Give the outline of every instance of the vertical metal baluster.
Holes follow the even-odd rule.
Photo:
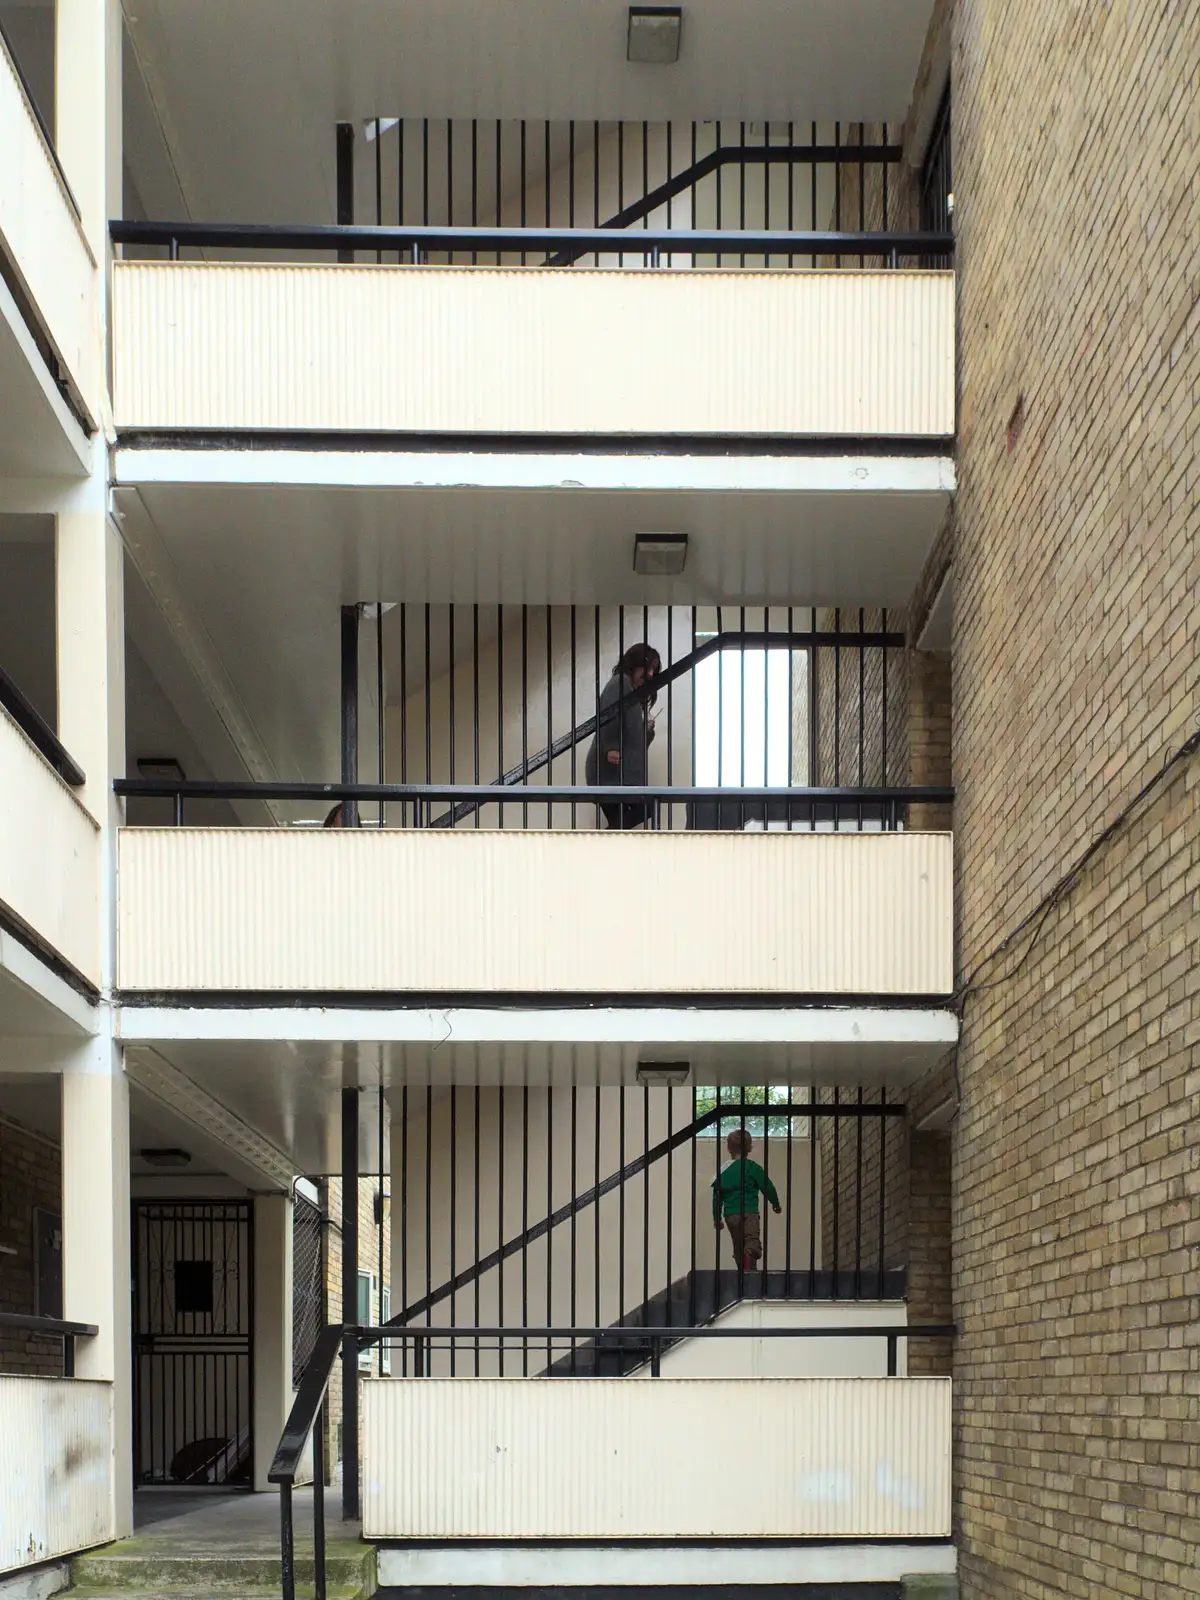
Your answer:
[[[425,1244],[425,1295],[427,1303],[432,1292],[432,1154],[433,1132],[432,1116],[433,1106],[433,1091],[431,1083],[426,1085],[425,1122]],[[432,1307],[427,1305],[425,1323],[432,1322]]]
[[[787,166],[787,225],[789,233],[795,231],[795,191],[796,165],[793,159]],[[789,146],[794,146],[794,123],[789,120],[787,140]],[[789,269],[794,267],[795,261],[794,253],[789,253],[788,260]],[[813,165],[815,171],[815,161]]]
[[[571,1090],[571,1139],[570,1162],[570,1190],[572,1207],[570,1221],[570,1325],[573,1329],[577,1324],[577,1220],[576,1197],[579,1193],[578,1182],[578,1085],[573,1083]],[[571,1348],[571,1374],[576,1374],[576,1344],[572,1339]]]
[[[840,232],[842,227],[841,214],[841,162],[839,153],[835,160],[835,217],[834,221],[835,231]],[[835,146],[840,150],[840,122],[835,122]],[[840,252],[835,258],[836,267],[840,268],[842,264],[842,258]]]
[[[746,700],[746,652],[744,646],[739,649],[739,691],[740,701],[739,724],[739,786],[744,789],[746,785],[746,737],[747,733]],[[739,628],[744,635],[746,629],[746,608],[742,606],[739,613]],[[744,798],[740,804],[740,816],[742,830],[746,825],[746,804]],[[742,170],[743,198],[744,202],[744,165]]]
[[[498,1091],[498,1181],[497,1236],[499,1255],[497,1268],[498,1276],[498,1306],[497,1327],[507,1327],[507,1318],[504,1294],[504,1257],[503,1248],[505,1241],[504,1225],[506,1116],[506,1090],[502,1084]],[[507,1342],[501,1339],[498,1348],[498,1368],[500,1376],[504,1376],[506,1371]]]
[[[570,623],[570,721],[572,732],[572,738],[570,750],[570,782],[573,788],[577,785],[577,757],[578,741],[573,731],[578,727],[577,704],[577,645],[576,606],[572,604],[569,611]],[[573,800],[571,804],[571,825],[573,831],[577,828],[577,803]]]
[[[569,183],[568,206],[568,227],[574,229],[576,210],[575,179],[575,119],[570,119],[568,126],[568,175]],[[572,1358],[574,1361],[574,1345],[572,1345]]]
[[[547,118],[544,122],[544,210],[545,226],[549,229],[552,222],[551,181],[551,124]]]
[[[723,787],[725,783],[724,710],[724,650],[719,648],[716,655],[717,665],[718,708],[717,727],[718,736],[717,745],[717,773],[716,782],[718,787]],[[716,609],[716,629],[719,643],[723,627],[722,608],[718,605]],[[723,803],[718,803],[718,826],[723,828],[725,819],[725,808]]]
[[[793,1221],[793,1127],[794,1119],[790,1108],[794,1101],[793,1085],[789,1084],[787,1090],[787,1098],[789,1109],[786,1122],[786,1203],[784,1252],[784,1299],[790,1299],[792,1287],[792,1243]]]
[[[472,118],[471,123],[471,227],[478,227],[478,118]],[[471,255],[472,265],[478,265],[478,250],[473,250]]]
[[[451,787],[455,785],[457,736],[456,719],[456,659],[455,636],[455,607],[453,603],[447,605],[447,630],[449,659],[448,692],[449,740],[448,763],[448,780]],[[454,803],[452,800],[449,815],[454,816]]]
[[[858,170],[859,182],[859,230],[861,234],[866,231],[865,163],[862,151],[864,142],[866,125],[860,122],[858,126],[859,144]],[[860,253],[859,262],[860,268],[865,267],[865,256]]]
[[[666,164],[666,177],[669,185],[673,175],[673,120],[667,119],[665,132],[666,146],[665,154]],[[671,232],[673,225],[673,198],[669,190],[666,205],[666,229]],[[668,252],[667,265],[673,268],[673,252]]]
[[[624,159],[625,125],[624,120],[619,120],[616,125],[617,131],[617,207],[618,211],[623,210],[624,202]],[[619,267],[624,268],[624,252],[619,254]]]
[[[861,1299],[861,1285],[862,1207],[863,1163],[863,1115],[864,1093],[861,1084],[857,1092],[858,1115],[856,1121],[855,1190],[855,1278],[854,1299]]]
[[[698,1138],[693,1126],[698,1118],[697,1090],[694,1084],[691,1091],[692,1099],[692,1117],[693,1130],[690,1142],[691,1178],[690,1192],[691,1200],[689,1227],[689,1250],[690,1254],[688,1296],[688,1326],[695,1326],[697,1319],[697,1213],[699,1205],[698,1190]]]
[[[473,695],[473,781],[476,786],[481,785],[480,756],[480,686],[479,663],[479,603],[475,602],[472,609],[472,673]],[[474,826],[477,831],[480,826],[481,807],[477,802],[473,808]]]
[[[770,231],[770,199],[772,167],[769,157],[771,145],[771,124],[769,120],[764,123],[764,147],[765,157],[762,168],[763,172],[763,207],[762,224],[764,231]],[[767,252],[764,256],[764,267],[769,269],[772,264],[772,257]]]
[[[555,1129],[553,1114],[553,1085],[548,1083],[546,1091],[546,1112],[547,1122],[546,1145],[547,1158],[546,1165],[546,1217],[547,1221],[546,1240],[546,1327],[554,1326],[552,1282],[553,1263],[551,1218],[553,1214],[553,1160]],[[550,1366],[552,1359],[552,1346],[548,1335],[546,1349],[546,1366]]]
[[[599,741],[599,705],[601,694],[601,647],[600,643],[601,609],[598,605],[594,607],[594,654],[595,706],[597,750],[597,783],[600,777],[599,764],[601,757]],[[598,810],[595,824],[599,828],[601,817]]]
[[[407,632],[407,603],[401,602],[400,609],[400,744],[401,785],[408,784],[408,753]],[[405,817],[403,804],[401,809],[402,825]],[[407,1351],[407,1344],[403,1349]]]
[[[601,1269],[601,1199],[598,1195],[593,1207],[594,1257],[594,1309],[593,1326],[598,1327],[602,1325]],[[595,1186],[599,1186],[602,1180],[602,1091],[598,1080],[595,1089],[594,1174]]]
[[[421,119],[421,221],[429,228],[429,116]]]
[[[882,1088],[880,1098],[881,1114],[879,1118],[879,1188],[878,1211],[878,1280],[877,1297],[880,1301],[884,1298],[885,1280],[886,1202],[886,1138],[888,1125],[886,1088]]]
[[[861,789],[865,783],[865,653],[862,637],[865,627],[865,610],[860,606],[859,613],[859,628],[860,640],[858,648],[859,700],[858,715],[858,784]],[[863,806],[860,798],[858,809],[858,830],[861,834],[863,828]]]
[[[833,1104],[834,1110],[833,1125],[834,1137],[832,1191],[832,1250],[830,1299],[838,1299],[838,1279],[840,1264],[840,1139],[841,1118],[837,1114],[840,1102],[840,1089],[835,1085],[833,1091]]]
[[[881,768],[880,781],[882,786],[886,787],[888,783],[888,744],[887,740],[888,726],[888,649],[885,638],[881,638]],[[888,613],[885,607],[881,614],[882,635],[886,636],[888,625]]]
[[[819,1155],[818,1119],[814,1111],[810,1111],[809,1122],[809,1235],[808,1299],[816,1299],[816,1246],[818,1215],[817,1167]],[[814,1107],[816,1103],[815,1085],[809,1085],[809,1106]]]
[[[618,1325],[624,1326],[625,1316],[625,1187],[626,1089],[623,1080],[619,1090],[618,1158],[618,1277]]]
[[[642,721],[643,764],[646,782],[650,780],[649,699],[642,703],[643,716]],[[660,825],[660,809],[658,801],[648,801],[642,806],[645,819],[644,826],[648,829],[657,829]],[[648,645],[648,628],[649,608],[645,604],[642,609],[642,642],[644,646]]]
[[[523,603],[521,610],[521,729],[522,751],[522,789],[527,789],[529,780],[528,763],[528,703],[529,699],[528,682],[528,605]],[[522,828],[528,829],[528,802],[523,800],[522,809]]]
[[[600,228],[600,164],[601,124],[599,120],[595,120],[593,126],[593,228]],[[599,267],[599,252],[594,252],[592,262],[593,267]]]
[[[650,1085],[643,1085],[643,1198],[642,1281],[644,1318],[649,1315],[648,1307],[650,1296],[649,1282],[650,1216],[650,1175],[648,1158],[650,1145],[649,1125],[650,1121]]]
[[[502,207],[503,192],[502,183],[502,121],[497,117],[495,125],[495,196],[494,219],[497,229],[503,226]],[[500,266],[502,258],[501,252],[498,248],[495,255],[495,264]]]
[[[552,647],[552,620],[553,608],[548,602],[545,608],[547,727],[546,745],[548,753],[552,750],[554,738],[553,721],[553,685],[554,673]],[[548,754],[546,770],[548,786],[554,784],[554,765],[552,757]],[[547,804],[547,828],[553,830],[553,802]]]
[[[401,1090],[401,1160],[400,1183],[400,1216],[401,1226],[400,1249],[401,1262],[400,1307],[402,1312],[406,1311],[408,1288],[408,1150],[409,1136],[408,1087],[406,1083]],[[400,1346],[402,1359],[402,1376],[408,1377],[409,1341],[403,1341]]]
[[[427,602],[424,607],[424,718],[425,740],[425,781],[428,786],[433,783],[432,768],[431,631],[431,605]],[[427,819],[432,815],[429,811]]]
[[[503,603],[498,603],[497,608],[497,758],[497,781],[504,770],[503,742],[504,726],[504,677],[505,641],[503,619]],[[502,830],[505,825],[505,814],[502,802],[499,808],[499,825]]]
[[[527,125],[523,118],[520,123],[520,225],[523,230],[527,226]],[[521,265],[527,264],[527,253],[522,249],[521,256]]]
[[[675,1089],[668,1086],[666,1090],[667,1122],[666,1192],[666,1234],[665,1243],[666,1265],[666,1320],[673,1323],[673,1301],[671,1290],[673,1279],[673,1150],[670,1142],[673,1136],[674,1104]]]
[[[833,782],[835,787],[840,787],[842,782],[841,763],[841,754],[843,738],[841,689],[841,644],[835,637],[834,647],[833,742],[834,769]],[[834,608],[834,634],[839,635],[841,631],[841,617],[840,608]],[[835,807],[835,830],[840,832],[841,822],[840,800]]]
[[[768,786],[770,773],[769,758],[770,727],[769,708],[770,679],[769,674],[771,655],[769,647],[764,647],[763,655],[764,677],[764,735],[762,784],[764,789]],[[770,638],[770,606],[765,606],[764,611],[764,631]],[[764,831],[768,816],[767,804],[764,800]]]
[[[882,230],[886,233],[889,229],[889,197],[888,162],[884,159],[880,162],[881,170],[882,212]],[[885,121],[882,128],[882,142],[885,147],[888,143],[889,126]],[[884,266],[893,264],[891,256],[886,256],[884,260]]]
[[[376,674],[377,700],[377,761],[378,781],[381,787],[386,783],[386,713],[384,667],[383,624],[383,604],[380,600],[377,609]],[[381,831],[385,824],[385,803],[381,794],[378,809],[378,825]]]
[[[376,217],[376,226],[382,226],[383,220],[382,161],[382,141],[380,119],[376,116],[375,123],[375,153]],[[376,253],[377,265],[382,263],[383,254],[382,249],[378,249]]]
[[[744,231],[746,226],[746,163],[743,158],[738,164],[739,180],[739,229]],[[741,121],[739,127],[739,141],[744,151],[746,140],[746,121]],[[744,268],[746,263],[746,256],[743,250],[739,257],[739,266]]]
[[[667,684],[666,695],[666,783],[669,790],[673,787],[673,754],[674,738],[673,715],[673,680]],[[667,605],[667,666],[673,665],[673,625],[674,605]],[[668,827],[673,829],[675,817],[674,806],[668,806]]]
[[[719,164],[715,169],[713,174],[715,189],[715,221],[716,231],[722,231],[722,217],[723,183],[724,169]],[[721,120],[717,120],[715,127],[716,148],[721,149],[723,141]],[[716,261],[717,268],[723,267],[723,253],[718,251]]]
[[[810,190],[811,196],[810,203],[811,209],[810,226],[815,232],[818,227],[817,215],[818,195],[817,166],[815,159],[810,165]],[[811,142],[815,146],[817,142],[817,123],[814,119],[811,126]],[[814,251],[810,259],[810,267],[815,269],[817,262],[817,257]]]
[[[457,1211],[457,1084],[452,1081],[450,1088],[449,1111],[449,1176],[450,1196],[449,1219],[449,1267],[448,1280],[452,1285],[456,1275]],[[450,1343],[450,1376],[456,1376],[457,1341],[451,1336]],[[450,1297],[450,1324],[452,1328],[457,1324],[457,1294],[452,1291]]]
[[[648,139],[648,122],[643,119],[642,126],[642,195],[646,196],[649,192],[649,162]],[[649,213],[643,216],[643,230],[649,230]],[[656,251],[654,257],[654,265],[658,264]],[[643,265],[647,264],[646,259],[643,255]]]
[[[397,228],[403,228],[405,220],[404,168],[405,164],[405,120],[403,116],[399,121],[397,129],[398,141],[397,200]],[[396,260],[400,261],[400,253],[398,249]],[[402,1347],[407,1350],[407,1344]]]
[[[385,1158],[385,1107],[384,1088],[381,1071],[377,1110],[377,1138],[379,1162],[379,1219],[377,1227],[378,1237],[378,1278],[380,1297],[378,1322],[384,1323],[382,1295],[385,1275],[384,1221],[385,1169],[387,1164]],[[379,1375],[384,1376],[385,1345],[381,1340],[379,1347]]]
[[[521,1299],[522,1330],[529,1327],[528,1307],[528,1262],[529,1248],[528,1237],[529,1215],[529,1087],[527,1083],[522,1090],[522,1150],[521,1183]],[[528,1336],[522,1338],[522,1376],[528,1376]]]
[[[454,227],[453,184],[454,180],[453,168],[454,146],[453,133],[453,120],[447,117],[446,122],[447,203],[447,212],[446,225],[449,230]],[[447,255],[447,264],[454,264],[454,254],[451,250]],[[453,1340],[451,1346],[453,1353]]]
[[[481,1089],[477,1084],[473,1090],[473,1132],[474,1136],[472,1181],[473,1189],[473,1223],[474,1259],[477,1265],[481,1259],[481,1210],[480,1187],[481,1155]],[[476,1270],[473,1283],[473,1321],[477,1329],[480,1325],[481,1274]],[[475,1377],[479,1377],[480,1342],[477,1334],[474,1341]]]

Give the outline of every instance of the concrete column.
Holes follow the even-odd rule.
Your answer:
[[[109,1446],[115,1527],[118,1537],[132,1532],[132,1382],[129,1099],[120,1048],[110,1036],[91,1039],[65,1067],[62,1078],[62,1184],[64,1317],[98,1325],[98,1336],[76,1343],[76,1377],[112,1383],[114,1427]]]
[[[58,730],[61,741],[85,772],[87,782],[78,795],[102,827],[114,822],[116,813],[111,787],[113,778],[125,773],[123,558],[121,544],[106,515],[98,484],[94,507],[58,513],[56,540],[56,598],[58,650]]]
[[[253,1202],[253,1306],[254,1328],[253,1378],[254,1388],[253,1411],[254,1448],[253,1488],[262,1492],[271,1488],[267,1475],[293,1400],[292,1379],[292,1290],[293,1284],[292,1205],[290,1194],[257,1195]]]
[[[119,0],[56,0],[55,143],[60,160],[81,212],[84,231],[97,263],[103,268],[108,251],[107,222],[122,215],[122,20]]]

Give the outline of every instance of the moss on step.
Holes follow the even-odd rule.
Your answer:
[[[280,1559],[278,1551],[253,1549],[241,1554],[235,1549],[219,1551],[181,1548],[178,1542],[131,1538],[82,1555],[72,1562],[72,1600],[132,1600],[136,1596],[157,1596],[169,1600],[244,1600],[277,1600],[280,1587]],[[332,1540],[325,1551],[329,1600],[369,1600],[376,1590],[376,1551],[359,1540]],[[299,1597],[313,1592],[315,1565],[311,1543],[296,1548],[296,1577]]]
[[[959,1593],[957,1577],[951,1574],[904,1575],[902,1582],[904,1600],[958,1600]]]

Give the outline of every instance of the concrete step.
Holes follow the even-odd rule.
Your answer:
[[[198,1600],[219,1596],[219,1600],[278,1600],[280,1589],[280,1557],[277,1550],[202,1552],[172,1549],[154,1541],[134,1538],[77,1557],[73,1562],[71,1600],[130,1600],[137,1595]],[[357,1542],[332,1541],[326,1551],[326,1570],[329,1600],[370,1600],[376,1589],[376,1554],[374,1548]],[[301,1546],[296,1551],[296,1578],[299,1595],[312,1595],[315,1567],[311,1545]]]

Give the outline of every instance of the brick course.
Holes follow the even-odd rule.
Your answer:
[[[34,1213],[37,1208],[61,1216],[61,1168],[58,1148],[54,1142],[6,1117],[0,1117],[0,1243],[17,1253],[0,1253],[0,1311],[36,1315],[34,1231]],[[13,1332],[0,1332],[0,1372],[30,1376],[60,1376],[62,1372],[62,1341],[27,1336]]]

